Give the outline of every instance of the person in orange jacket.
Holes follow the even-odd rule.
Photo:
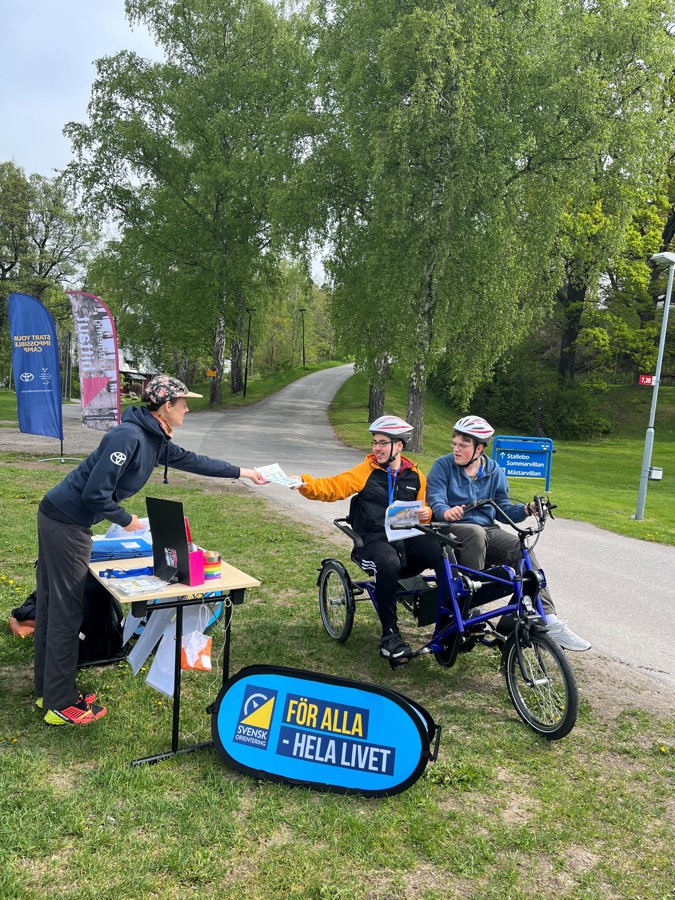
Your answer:
[[[431,510],[426,504],[426,479],[415,463],[401,454],[413,435],[413,427],[396,416],[381,416],[368,427],[372,435],[372,452],[357,466],[333,477],[315,478],[308,474],[301,475],[302,483],[297,489],[308,499],[330,502],[354,497],[350,510],[350,526],[363,540],[363,547],[355,549],[354,554],[363,566],[375,570],[378,611],[382,628],[379,651],[382,656],[404,664],[412,655],[412,650],[401,636],[397,624],[396,601],[398,579],[418,574],[428,568],[433,568],[440,580],[443,563],[440,545],[430,536],[419,532],[417,536],[390,542],[385,529],[385,513],[394,501],[423,501],[417,515],[422,524],[431,521]]]

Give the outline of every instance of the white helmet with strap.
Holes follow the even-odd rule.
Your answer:
[[[473,415],[468,415],[459,419],[453,426],[453,430],[472,437],[478,442],[487,445],[494,434],[494,430],[484,418]]]
[[[384,434],[390,437],[394,440],[399,440],[403,442],[404,446],[412,439],[413,431],[413,427],[404,420],[398,417],[385,415],[378,418],[369,426],[370,433],[379,433]]]

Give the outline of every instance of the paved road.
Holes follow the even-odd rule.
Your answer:
[[[675,548],[618,536],[587,524],[556,518],[546,529],[537,550],[547,573],[559,613],[603,655],[620,661],[675,689]],[[363,458],[363,454],[339,445],[325,413],[337,389],[353,372],[349,365],[309,375],[255,406],[223,413],[205,413],[187,417],[177,439],[186,448],[241,464],[254,466],[278,462],[289,475],[307,471],[318,477],[346,470]],[[258,489],[288,509],[297,509],[298,516],[310,521],[313,516],[328,521],[346,513],[348,502],[329,504],[307,501],[295,492],[272,485]]]
[[[630,666],[675,690],[675,548],[618,536],[587,524],[558,518],[547,525],[537,552],[546,570],[559,613],[602,654]],[[311,374],[254,406],[234,411],[189,415],[177,436],[179,444],[189,449],[249,467],[278,462],[289,475],[307,471],[318,477],[346,470],[363,458],[363,454],[339,445],[327,419],[326,411],[338,387],[353,373],[350,365]],[[314,517],[330,522],[347,511],[347,502],[328,504],[307,501],[294,491],[272,485],[256,489],[307,521]],[[67,410],[67,418],[79,416],[79,406]]]

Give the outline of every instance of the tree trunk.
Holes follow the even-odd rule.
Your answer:
[[[231,371],[230,376],[231,390],[233,394],[243,390],[242,359],[242,342],[241,337],[233,337],[230,344],[231,356]]]
[[[574,380],[576,359],[576,343],[581,326],[581,320],[584,310],[588,285],[584,284],[577,286],[568,279],[565,286],[558,292],[558,298],[564,311],[564,323],[561,339],[558,371],[560,380]]]
[[[425,362],[419,359],[414,365],[411,371],[409,381],[407,403],[407,420],[413,427],[413,438],[407,449],[417,452],[423,451],[423,430],[425,414],[426,384],[427,375]]]
[[[417,353],[411,368],[407,400],[407,420],[413,427],[413,438],[408,448],[419,453],[423,448],[423,432],[425,413],[426,387],[428,374],[427,365],[433,341],[433,316],[437,299],[437,256],[435,252],[426,267],[420,300],[421,313],[416,325],[417,337],[416,345]]]
[[[213,354],[212,367],[216,374],[211,380],[209,392],[209,401],[210,405],[220,403],[222,399],[222,379],[225,354],[226,323],[224,314],[220,314],[217,319]]]
[[[369,384],[368,422],[372,422],[384,414],[385,392],[385,384],[375,384],[372,380]]]
[[[386,390],[386,381],[389,375],[390,363],[388,358],[384,355],[378,363],[377,372],[369,381],[369,392],[368,421],[372,422],[384,414],[384,410]]]
[[[236,317],[236,321],[233,328],[233,333],[230,346],[231,354],[231,369],[230,376],[231,390],[233,394],[243,390],[243,367],[244,363],[243,356],[244,334],[244,312],[245,310],[243,298],[238,297],[235,313]]]

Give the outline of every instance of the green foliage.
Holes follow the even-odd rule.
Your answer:
[[[373,382],[380,383],[390,356],[422,387],[429,371],[451,364],[453,397],[465,404],[480,381],[491,375],[495,362],[549,313],[566,257],[588,278],[601,271],[603,255],[621,243],[621,232],[636,203],[665,164],[668,97],[665,73],[670,73],[670,39],[661,25],[666,8],[644,0],[630,6],[617,0],[600,4],[550,2],[499,9],[483,4],[350,2],[318,3],[317,55],[323,138],[315,153],[317,179],[323,186],[331,239],[329,269],[335,281],[336,320],[341,338]]]
[[[314,284],[305,268],[282,261],[278,281],[267,302],[260,311],[257,306],[253,322],[251,342],[253,348],[254,370],[266,375],[281,371],[302,363],[303,345],[306,365],[321,363],[335,358],[333,331],[329,307],[329,296]]]
[[[213,383],[212,399],[219,399],[226,344],[230,347],[233,390],[241,390],[242,357],[247,305],[261,312],[278,284],[280,255],[289,238],[286,201],[289,183],[300,158],[310,104],[305,67],[306,55],[295,36],[291,23],[275,6],[261,0],[199,0],[177,5],[166,0],[130,0],[126,7],[131,20],[145,22],[167,55],[163,62],[150,63],[128,52],[98,61],[88,123],[67,126],[78,158],[71,168],[84,187],[88,201],[115,216],[122,235],[109,245],[91,277],[103,284],[119,319],[125,342],[162,360],[205,357],[218,374]]]
[[[492,381],[480,386],[472,398],[471,411],[479,411],[490,421],[508,421],[517,430],[512,433],[534,434],[537,427],[546,435],[556,439],[592,438],[610,432],[611,422],[605,398],[606,386],[603,381],[568,382],[559,383],[556,373],[537,358],[542,348],[533,340],[516,348],[508,364],[500,365]]]
[[[64,292],[66,283],[71,286],[73,281],[84,274],[86,263],[97,236],[91,219],[78,207],[76,193],[71,183],[61,176],[50,179],[34,174],[27,177],[21,168],[10,162],[0,162],[0,374],[9,373],[11,350],[5,325],[7,313],[7,299],[12,292],[26,293],[41,300],[57,320],[70,319],[70,307]]]

